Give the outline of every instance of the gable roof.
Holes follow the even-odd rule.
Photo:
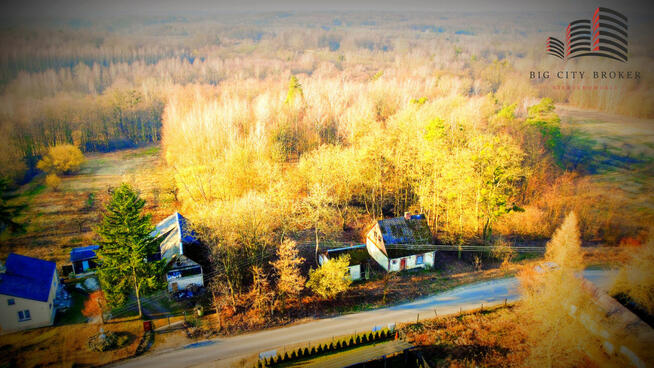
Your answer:
[[[7,295],[44,302],[48,300],[53,279],[56,269],[56,263],[11,253],[7,259],[5,273],[0,275],[0,294]]]
[[[413,215],[408,220],[403,217],[399,217],[377,221],[379,225],[385,245],[406,244],[428,244],[431,240],[431,233],[425,217],[424,215]]]
[[[413,215],[408,219],[401,217],[392,218],[378,221],[384,244],[385,251],[388,257],[392,259],[426,252],[428,249],[421,248],[415,249],[410,245],[429,244],[432,239],[431,233],[425,215]]]
[[[92,259],[97,257],[96,252],[100,248],[99,245],[89,245],[91,246],[79,247],[73,248],[70,253],[70,261],[73,262],[84,260]]]
[[[194,233],[188,229],[187,220],[181,215],[177,211],[157,224],[155,230],[151,235],[154,236],[166,236],[160,247],[161,258],[163,259],[172,260],[173,257],[177,255],[183,255],[183,244],[195,243],[197,240]]]

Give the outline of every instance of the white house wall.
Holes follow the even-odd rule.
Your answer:
[[[6,295],[0,295],[0,333],[15,331],[52,325],[54,322],[55,315],[54,300],[59,283],[58,275],[55,270],[55,275],[53,278],[50,293],[46,302]],[[19,322],[18,317],[18,311],[23,311],[29,310],[31,320]],[[14,299],[14,305],[8,305],[8,299]]]
[[[172,285],[176,282],[178,286],[178,290],[185,290],[188,286],[193,285],[204,286],[203,279],[203,274],[199,274],[197,275],[193,275],[179,278],[168,281],[168,289],[171,293],[174,290]]]
[[[349,267],[348,266],[350,278],[354,281],[361,279],[361,266],[359,265],[354,265]]]
[[[419,254],[403,257],[395,258],[390,260],[390,271],[401,271],[401,262],[403,258],[406,262],[405,266],[405,270],[420,268],[433,267],[434,263],[435,256],[435,252],[426,252],[428,253]],[[423,258],[423,264],[417,264],[417,256],[422,254]]]
[[[378,248],[374,244],[369,238],[366,242],[366,247],[370,256],[380,265],[386,270],[389,271],[389,263],[388,259],[384,253]]]

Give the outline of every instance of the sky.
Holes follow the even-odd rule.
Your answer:
[[[599,5],[618,10],[625,14],[652,14],[654,1],[636,0],[472,0],[327,0],[323,1],[311,0],[154,0],[0,0],[0,13],[5,17],[96,17],[130,15],[198,15],[210,13],[253,11],[324,11],[328,10],[353,11],[369,10],[380,11],[467,11],[490,12],[520,12],[539,11],[568,13],[593,9]]]

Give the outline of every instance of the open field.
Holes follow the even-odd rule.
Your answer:
[[[612,192],[616,195],[624,195],[633,211],[637,212],[650,217],[654,214],[654,170],[654,119],[643,119],[608,113],[581,109],[570,106],[558,106],[557,111],[561,117],[563,129],[577,131],[586,140],[587,156],[596,162],[594,166],[596,170],[591,177],[594,182],[604,186],[607,192]],[[612,191],[618,187],[619,192]]]
[[[63,177],[61,186],[56,192],[42,185],[43,177],[38,177],[19,189],[21,196],[17,201],[29,205],[20,221],[27,222],[26,233],[12,236],[4,235],[0,240],[0,258],[5,258],[10,251],[30,256],[56,261],[59,267],[69,262],[69,253],[71,248],[93,244],[95,240],[94,228],[101,217],[101,211],[109,196],[109,190],[123,182],[131,183],[140,190],[143,197],[147,202],[147,211],[153,215],[155,221],[167,216],[174,207],[174,198],[160,189],[159,181],[162,168],[158,147],[151,146],[142,148],[125,150],[108,153],[91,153],[86,155],[87,160],[79,173]],[[94,196],[93,201],[88,200],[90,195]]]
[[[0,365],[7,364],[11,367],[65,367],[96,366],[106,364],[113,361],[131,356],[135,353],[143,334],[142,320],[131,320],[116,321],[102,326],[98,324],[74,324],[62,326],[41,328],[18,333],[0,336]],[[100,327],[126,337],[126,345],[120,348],[105,352],[96,352],[88,350],[87,343],[89,337],[99,332]]]

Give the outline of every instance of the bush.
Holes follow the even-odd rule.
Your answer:
[[[60,186],[61,182],[61,180],[56,174],[52,173],[47,175],[45,181],[46,186],[47,186],[51,188],[56,191]]]
[[[49,174],[69,174],[78,171],[81,166],[85,161],[85,158],[79,148],[69,144],[64,144],[51,147],[46,155],[37,163],[37,167]]]
[[[129,336],[118,336],[112,332],[101,332],[90,337],[89,337],[87,345],[90,350],[95,351],[102,352],[114,349],[119,347],[123,345],[129,341]]]

